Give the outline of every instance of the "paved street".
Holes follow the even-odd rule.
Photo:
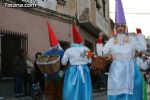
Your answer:
[[[0,82],[0,98],[2,95],[3,99],[1,97],[0,100],[34,100],[32,98],[28,96],[21,98],[16,98],[15,99],[14,94],[13,90],[14,92],[13,86],[13,82],[11,81],[6,81],[4,82]],[[106,91],[103,91],[99,93],[93,93],[93,100],[107,100]],[[150,85],[147,85],[148,99],[149,100],[150,100]],[[43,95],[43,100],[45,100],[45,98]]]
[[[107,100],[106,92],[101,92],[103,93],[94,93],[93,96],[94,99],[92,100]]]
[[[14,95],[14,87],[13,89],[14,84],[13,81],[0,81],[0,97],[4,97],[2,98],[4,99],[0,98],[0,100],[34,100],[32,99],[33,98],[28,96],[20,98],[15,98]],[[106,93],[107,92],[103,91],[100,93],[93,93],[93,100],[106,100]],[[42,100],[46,100],[44,95]]]

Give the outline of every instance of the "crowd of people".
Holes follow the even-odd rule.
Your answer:
[[[70,100],[71,97],[74,100],[92,100],[92,85],[90,71],[90,66],[87,65],[92,62],[91,58],[87,53],[87,51],[91,51],[87,47],[82,44],[83,40],[80,34],[75,25],[72,25],[73,41],[70,47],[65,52],[61,47],[51,28],[49,27],[50,34],[50,38],[53,38],[53,41],[50,42],[51,49],[43,53],[37,52],[35,56],[35,62],[32,62],[24,49],[21,49],[18,56],[14,60],[15,69],[14,73],[15,89],[15,97],[21,97],[26,95],[33,96],[35,100],[40,100],[40,96],[45,93],[47,100]],[[142,50],[146,50],[146,42],[144,38],[140,29],[137,29],[137,33],[136,37],[131,36],[125,33],[126,26],[117,24],[115,27],[118,34],[112,38],[103,46],[103,34],[100,34],[98,41],[96,45],[97,55],[100,56],[107,54],[107,53],[112,56],[113,60],[110,67],[108,77],[108,83],[107,88],[108,100],[142,100],[143,96],[143,85],[142,76],[144,80],[145,78],[146,83],[150,83],[150,74],[148,73],[150,64],[150,57],[142,52]],[[47,56],[52,55],[60,55],[60,60],[61,66],[59,71],[54,75],[49,75],[41,72],[36,62],[39,55],[43,55]],[[56,77],[60,71],[64,71],[64,76],[63,74],[59,81]],[[67,69],[65,68],[67,65]]]
[[[65,51],[63,50],[53,32],[49,24],[48,23],[48,27],[49,37],[51,41],[50,42],[51,49],[43,53],[39,52],[37,52],[35,56],[35,61],[33,65],[33,63],[29,58],[27,55],[27,52],[23,49],[20,50],[19,56],[15,57],[14,62],[15,69],[14,70],[15,92],[15,96],[18,97],[26,96],[27,95],[32,96],[36,99],[39,100],[40,97],[38,97],[40,91],[41,92],[46,96],[47,100],[68,100],[72,97],[72,100],[82,100],[80,99],[87,100],[91,100],[92,98],[92,87],[90,74],[90,70],[88,64],[89,63],[91,63],[91,59],[92,55],[86,54],[90,50],[85,46],[81,43],[83,42],[82,38],[75,25],[72,26],[73,38],[74,39],[72,44],[70,48],[69,48]],[[40,55],[48,56],[53,55],[59,55],[60,57],[60,70],[52,75],[47,74],[42,72],[39,68],[36,62],[36,61]],[[65,70],[65,75],[61,75],[59,80],[58,77],[60,71],[64,72]],[[69,66],[66,69],[65,66]],[[24,89],[23,87],[24,84]],[[75,92],[74,94],[72,93]]]
[[[40,86],[44,92],[44,89],[43,88],[44,76],[42,72],[41,74],[41,72],[37,66],[36,63],[32,62],[32,61],[27,54],[28,53],[24,50],[26,49],[22,49],[19,51],[19,55],[14,58],[14,63],[13,63],[15,67],[14,70],[14,83],[15,97],[30,96],[32,95],[32,85],[37,82],[41,83],[40,84]],[[37,55],[40,53],[37,53],[36,56],[37,58]],[[42,79],[43,81],[41,81]]]
[[[43,53],[37,52],[35,58],[36,60],[39,55],[49,56],[50,55],[60,55],[60,70],[52,75],[42,73],[37,64],[35,59],[34,65],[27,55],[26,51],[22,48],[19,54],[14,60],[15,68],[14,74],[15,86],[15,93],[17,98],[24,95],[32,95],[33,93],[35,99],[40,100],[38,97],[41,94],[45,94],[47,99],[48,100],[93,100],[92,93],[92,85],[90,72],[90,68],[89,64],[91,64],[92,60],[92,55],[89,48],[83,45],[83,39],[74,23],[72,26],[72,30],[73,42],[69,48],[64,51],[60,45],[58,40],[55,35],[48,22],[48,29],[51,49]],[[98,56],[102,56],[109,55],[112,57],[112,62],[109,69],[107,89],[108,100],[146,100],[146,96],[142,96],[146,93],[143,90],[145,82],[150,83],[150,74],[148,73],[150,65],[150,58],[148,55],[144,55],[142,51],[147,50],[147,44],[141,29],[137,28],[135,36],[130,35],[127,30],[127,27],[123,9],[121,5],[122,5],[121,0],[116,0],[116,9],[115,32],[114,36],[107,41],[105,45],[103,42],[103,33],[99,34],[98,42],[96,44],[96,52]],[[22,88],[24,83],[24,89]],[[64,73],[59,74],[63,71]]]

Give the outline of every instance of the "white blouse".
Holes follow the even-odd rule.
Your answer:
[[[104,47],[103,46],[102,44],[96,44],[97,53],[100,57],[102,55],[102,51],[104,55],[108,53],[111,53],[113,57],[114,60],[129,60],[134,58],[136,49],[138,51],[148,50],[147,49],[147,44],[143,35],[141,34],[136,35],[138,36],[129,36],[129,42],[127,43],[124,42],[125,34],[118,34],[117,39],[118,37],[119,43],[117,44],[113,44],[113,42],[114,38],[112,38],[108,41]]]
[[[89,51],[90,50],[86,47],[84,46],[81,46],[77,47],[71,47],[65,51],[64,55],[61,61],[64,66],[67,62],[68,60],[70,64],[71,65],[81,65],[91,63],[91,59],[88,59],[86,55],[85,56],[85,51]]]

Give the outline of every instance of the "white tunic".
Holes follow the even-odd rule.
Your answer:
[[[62,64],[65,65],[66,65],[69,60],[70,67],[72,67],[72,65],[77,65],[77,69],[79,70],[83,83],[85,83],[84,73],[82,72],[84,72],[83,69],[82,65],[87,65],[85,64],[91,63],[91,59],[88,59],[86,55],[86,51],[90,51],[89,50],[87,47],[77,44],[73,44],[73,46],[65,51],[65,52],[61,61]],[[77,75],[75,79],[76,80],[77,80]],[[73,83],[74,85],[76,81],[75,81]]]
[[[103,53],[104,55],[110,53],[113,57],[113,61],[109,71],[108,80],[108,95],[116,95],[125,93],[126,94],[133,94],[134,75],[134,59],[133,61],[135,54],[136,49],[138,51],[146,50],[147,49],[147,45],[144,36],[141,34],[136,35],[138,36],[130,36],[129,34],[129,42],[127,43],[126,44],[124,40],[125,38],[125,34],[118,34],[117,36],[118,40],[118,44],[113,44],[113,42],[114,38],[112,38],[108,41],[104,47],[103,46],[102,44],[96,44],[97,54],[101,56],[103,51]]]
[[[67,62],[68,60],[71,66],[72,65],[84,65],[90,63],[91,63],[91,59],[89,59],[85,56],[87,55],[83,55],[85,54],[85,51],[89,51],[90,50],[86,47],[84,46],[81,46],[77,47],[72,47],[66,50],[61,61],[64,66]]]

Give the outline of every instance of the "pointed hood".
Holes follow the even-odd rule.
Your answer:
[[[59,42],[54,33],[49,23],[48,22],[47,20],[48,32],[49,34],[49,38],[50,46],[53,47],[57,45],[58,45]]]
[[[103,43],[102,39],[102,35],[101,37],[100,35],[96,42],[97,43],[99,44]]]
[[[116,2],[115,15],[115,23],[118,24],[126,24],[126,19],[125,18],[123,6],[121,0],[115,0]]]
[[[136,30],[137,34],[143,33],[142,32],[140,28],[136,28]]]
[[[72,26],[73,39],[73,43],[80,44],[82,43],[82,38],[79,32],[74,24]]]

